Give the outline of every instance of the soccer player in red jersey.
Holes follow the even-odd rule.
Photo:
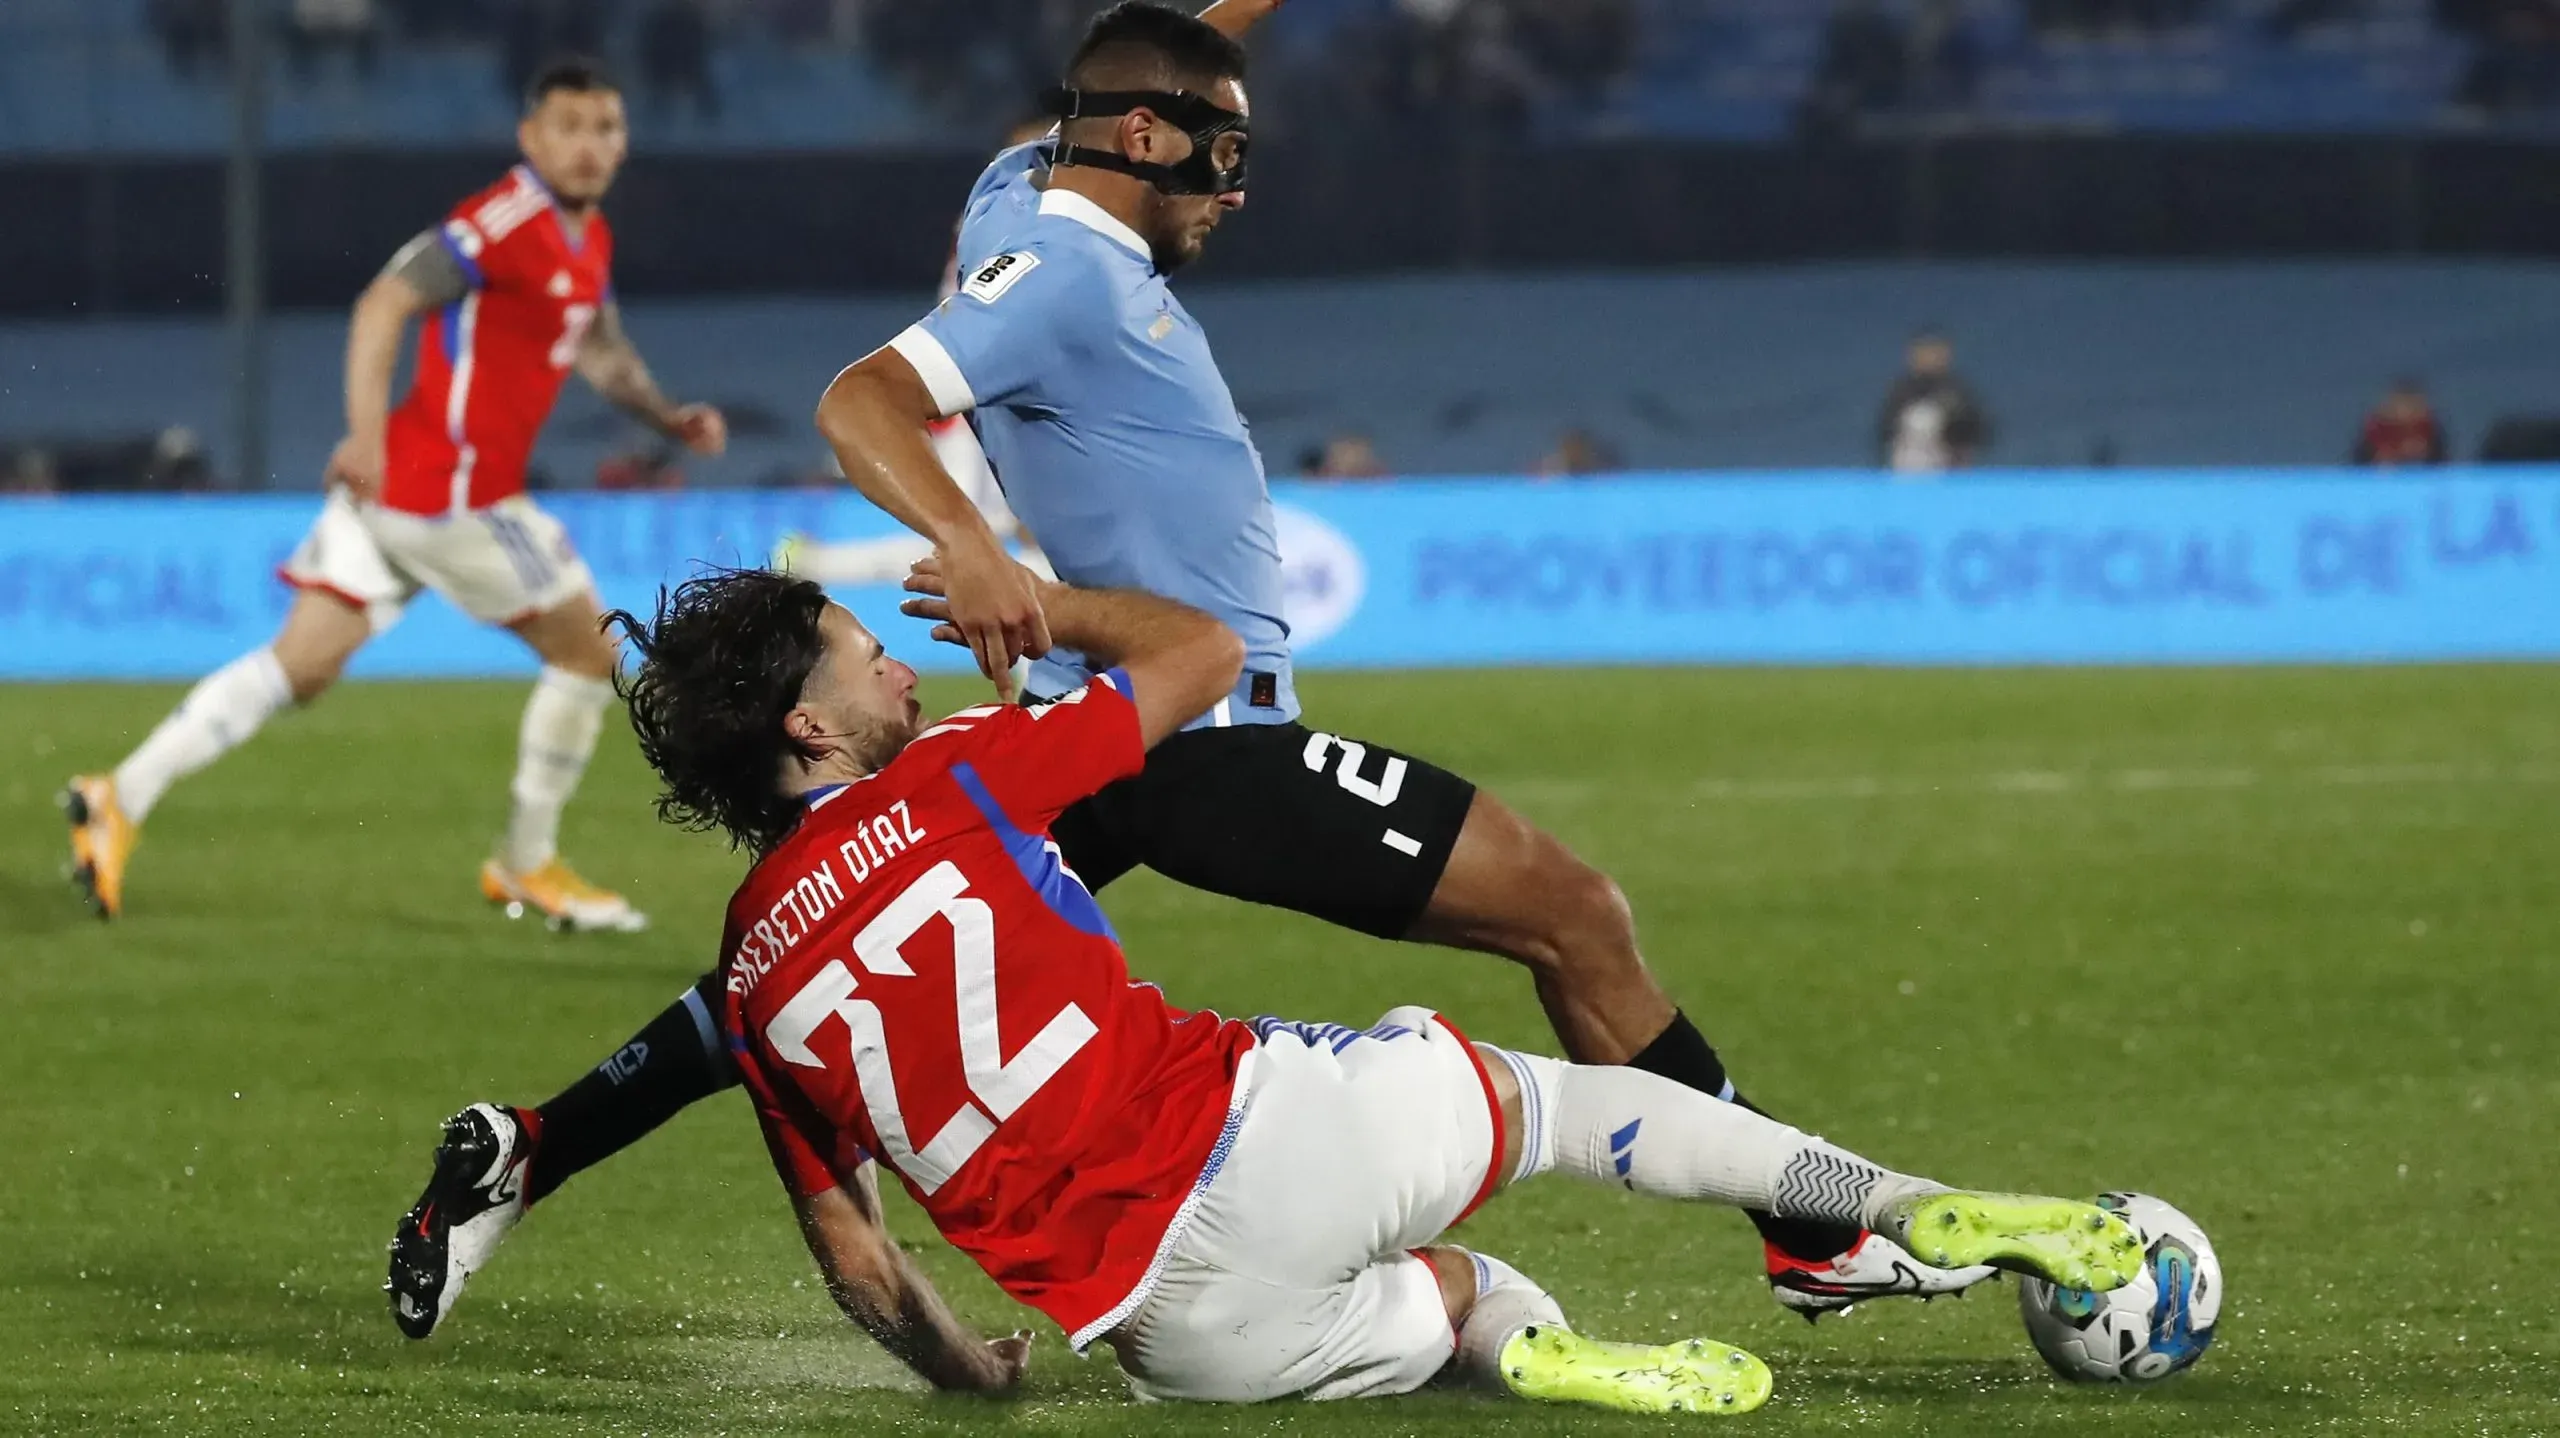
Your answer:
[[[627,154],[622,96],[593,65],[563,60],[533,79],[517,135],[525,162],[402,247],[356,303],[344,372],[347,433],[328,462],[329,493],[319,518],[280,572],[299,592],[276,639],[204,679],[114,772],[75,778],[64,794],[78,879],[102,918],[121,912],[127,861],[143,820],[169,787],[237,746],[288,705],[309,704],[332,685],[355,650],[391,625],[421,588],[433,589],[475,619],[514,631],[544,665],[523,717],[510,823],[479,878],[489,901],[531,907],[564,927],[634,929],[646,921],[624,898],[583,881],[555,852],[559,819],[592,754],[610,696],[616,653],[602,633],[592,577],[561,525],[524,494],[531,446],[572,369],[614,404],[703,455],[725,448],[725,419],[710,405],[676,405],[662,394],[621,323],[611,286],[612,231],[598,207]],[[395,409],[390,392],[402,338],[411,319],[420,319],[412,389]]]
[[[727,909],[719,1019],[827,1287],[850,1316],[937,1386],[1001,1391],[1024,1371],[1027,1337],[985,1342],[959,1323],[881,1226],[875,1168],[893,1172],[940,1232],[1016,1299],[1057,1321],[1075,1349],[1109,1343],[1141,1397],[1219,1401],[1402,1394],[1446,1375],[1523,1395],[1636,1411],[1746,1411],[1769,1396],[1769,1371],[1746,1352],[1700,1339],[1657,1347],[1598,1343],[1571,1332],[1553,1299],[1505,1262],[1441,1242],[1443,1232],[1509,1182],[1552,1170],[1667,1197],[1724,1202],[1886,1232],[1940,1269],[1993,1263],[2101,1290],[2129,1281],[2142,1258],[2130,1229],[2089,1203],[1958,1191],[1889,1170],[1746,1109],[1633,1068],[1582,1066],[1472,1043],[1437,1013],[1399,1008],[1369,1029],[1182,1012],[1130,973],[1110,923],[1047,834],[1069,805],[1142,769],[1150,749],[1231,691],[1244,645],[1210,615],[1154,595],[1034,582],[1055,639],[1090,657],[1098,677],[1042,706],[980,705],[925,724],[911,671],[810,581],[736,570],[687,581],[647,621],[617,614],[642,660],[623,685],[642,750],[663,781],[662,816],[726,834],[756,860]],[[487,1142],[448,1142],[421,1206],[394,1243],[392,1295],[404,1329],[430,1329],[471,1267],[443,1244],[486,1248],[519,1214],[522,1158],[478,1105],[455,1121]],[[959,638],[929,563],[906,610]]]

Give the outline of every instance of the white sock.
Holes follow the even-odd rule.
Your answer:
[[[499,859],[510,872],[525,873],[541,867],[555,857],[561,813],[578,786],[600,736],[605,710],[613,695],[611,683],[545,665],[529,697],[520,728],[519,761],[511,787],[513,809]]]
[[[1898,1200],[1944,1188],[1935,1182],[1890,1171],[1795,1128],[1649,1073],[1627,1068],[1576,1065],[1538,1056],[1498,1051],[1522,1087],[1524,1129],[1518,1179],[1553,1170],[1666,1198],[1717,1202],[1779,1215],[1877,1229]]]
[[[1500,1364],[1501,1351],[1512,1337],[1528,1326],[1566,1326],[1560,1307],[1549,1294],[1502,1260],[1471,1252],[1477,1273],[1477,1298],[1459,1331],[1457,1349],[1453,1362],[1459,1376],[1474,1384],[1498,1390],[1504,1388]]]
[[[292,703],[290,684],[272,649],[261,646],[202,679],[176,708],[114,772],[117,801],[132,822],[139,824],[174,782],[197,772],[251,737],[269,718]]]

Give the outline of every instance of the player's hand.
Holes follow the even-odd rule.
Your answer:
[[[914,564],[902,587],[910,593],[922,596],[900,602],[900,611],[909,617],[932,622],[934,626],[929,635],[932,640],[966,647],[967,638],[951,620],[951,613],[937,557],[929,555]]]
[[[327,483],[344,487],[358,500],[371,501],[378,496],[383,480],[385,465],[385,444],[379,436],[369,440],[355,435],[349,435],[339,440],[328,461],[324,472]]]
[[[1035,577],[990,540],[978,535],[936,552],[934,573],[948,608],[948,620],[973,653],[982,672],[1008,703],[1013,697],[1012,667],[1018,659],[1046,654],[1052,642]]]
[[[706,456],[718,456],[724,452],[728,433],[724,415],[715,407],[701,402],[677,407],[668,418],[669,433],[695,454]]]
[[[934,623],[930,639],[968,648],[968,638],[951,619],[951,607],[946,595],[947,586],[937,556],[929,555],[913,564],[902,588],[921,597],[901,601],[900,611],[909,617]],[[1035,587],[1050,581],[1037,570],[1021,565]]]
[[[1003,1338],[986,1341],[983,1392],[1005,1392],[1017,1386],[1027,1370],[1033,1335],[1025,1329]]]

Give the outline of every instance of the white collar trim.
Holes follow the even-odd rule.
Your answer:
[[[1080,223],[1129,250],[1138,257],[1152,260],[1152,249],[1136,231],[1086,196],[1070,190],[1051,188],[1042,192],[1038,210],[1042,215],[1057,215]]]

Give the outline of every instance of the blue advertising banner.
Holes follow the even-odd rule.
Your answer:
[[[2560,470],[2465,470],[2404,479],[2359,472],[2006,473],[1930,484],[1896,484],[1870,475],[1663,475],[1548,483],[1510,479],[1277,486],[1292,624],[1310,667],[1534,663],[2192,663],[2560,657]],[[318,498],[206,497],[0,500],[0,678],[189,678],[268,638],[291,597],[273,573],[318,510]],[[639,607],[698,562],[758,563],[786,533],[857,539],[890,532],[887,519],[848,492],[810,491],[546,495],[595,571],[607,604]],[[515,641],[426,596],[356,661],[358,675],[520,674],[531,664]],[[962,668],[958,650],[931,650],[886,586],[841,595],[906,658]]]

